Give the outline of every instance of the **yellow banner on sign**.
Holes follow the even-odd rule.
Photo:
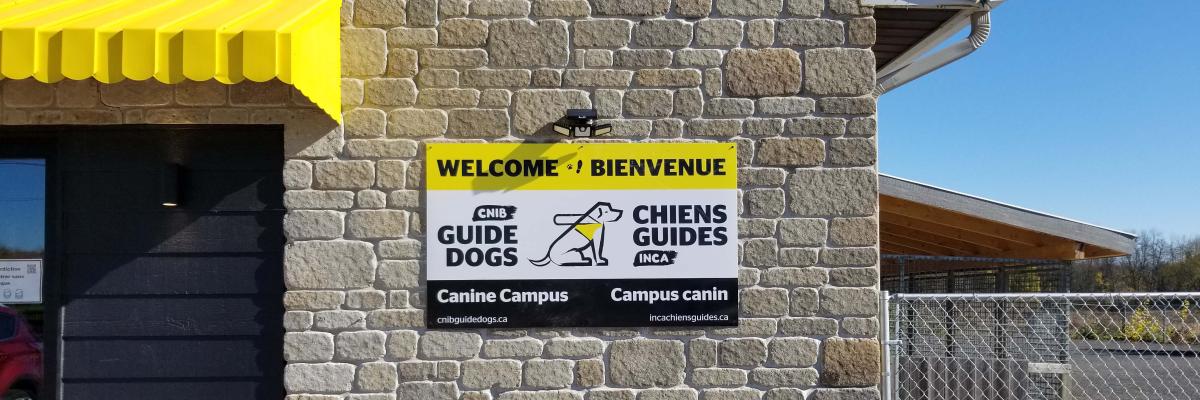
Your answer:
[[[466,143],[426,143],[426,183],[429,190],[466,190],[485,191],[508,190],[604,190],[737,189],[736,145],[732,143],[622,143],[566,144]]]

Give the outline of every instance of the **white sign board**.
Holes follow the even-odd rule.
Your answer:
[[[43,261],[34,259],[13,260],[0,260],[0,304],[17,304],[42,303]]]
[[[737,324],[738,266],[736,147],[727,143],[587,144],[427,144],[427,225],[428,326],[432,328],[575,326],[732,326]]]

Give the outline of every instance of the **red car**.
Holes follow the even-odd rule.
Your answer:
[[[7,307],[0,306],[0,391],[2,400],[32,400],[37,398],[38,391],[41,386],[43,374],[42,346],[29,323],[17,312]]]

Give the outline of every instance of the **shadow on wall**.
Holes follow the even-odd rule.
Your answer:
[[[61,207],[60,263],[63,301],[63,393],[66,398],[80,398],[105,388],[117,388],[134,396],[176,397],[181,390],[199,396],[242,397],[251,392],[262,399],[282,394],[282,313],[283,187],[281,174],[283,135],[281,127],[261,126],[124,127],[76,129],[60,135]],[[163,207],[159,192],[162,167],[170,163],[180,164],[178,207]]]

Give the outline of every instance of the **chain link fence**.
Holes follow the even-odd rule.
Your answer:
[[[885,348],[884,398],[896,400],[962,400],[1169,399],[1200,399],[1200,318],[1200,293],[1032,294],[897,294],[886,297],[887,317],[882,318]]]

